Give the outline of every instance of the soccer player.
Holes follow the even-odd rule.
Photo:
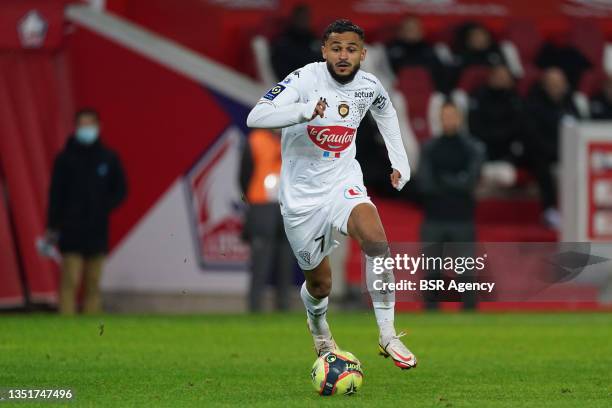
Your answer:
[[[328,26],[323,35],[322,55],[325,62],[311,63],[293,72],[267,92],[252,110],[247,119],[247,126],[257,128],[282,128],[282,160],[280,194],[280,206],[287,237],[306,279],[301,289],[301,297],[307,310],[307,323],[314,339],[315,351],[319,355],[337,348],[326,319],[328,299],[331,289],[331,272],[328,256],[337,244],[330,239],[333,228],[356,239],[365,254],[367,279],[376,318],[380,330],[379,349],[381,355],[392,358],[396,366],[407,369],[417,366],[416,358],[399,339],[404,333],[395,334],[394,313],[395,300],[393,292],[374,292],[371,286],[375,258],[390,256],[390,252],[386,236],[376,208],[367,195],[360,166],[355,158],[356,129],[369,109],[385,141],[392,167],[390,182],[399,191],[410,178],[410,168],[402,142],[396,113],[384,88],[375,76],[359,69],[366,56],[363,30],[349,20],[337,20]],[[375,278],[393,282],[393,270],[386,270]]]

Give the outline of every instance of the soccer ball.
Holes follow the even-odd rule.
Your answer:
[[[328,396],[336,394],[351,395],[357,392],[361,386],[363,381],[363,373],[360,362],[354,355],[349,352],[337,350],[334,352],[328,352],[319,357],[315,362],[312,368],[311,375],[312,383],[316,391],[323,396]]]

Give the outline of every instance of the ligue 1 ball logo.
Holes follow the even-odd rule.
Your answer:
[[[317,358],[311,369],[310,375],[313,387],[319,395],[324,396],[341,395],[350,396],[355,394],[361,388],[363,381],[363,371],[360,361],[351,353],[346,351],[336,350],[333,352],[328,352]]]

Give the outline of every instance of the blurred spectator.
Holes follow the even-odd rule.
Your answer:
[[[454,104],[448,102],[442,107],[441,116],[442,136],[430,139],[423,147],[419,171],[417,176],[424,209],[424,219],[421,229],[421,242],[435,244],[425,249],[426,256],[440,256],[441,244],[448,243],[468,243],[461,250],[470,251],[469,243],[475,242],[475,190],[479,181],[481,169],[485,154],[484,148],[479,142],[462,132],[462,119],[460,111]],[[424,297],[426,309],[436,309],[438,300],[435,292],[426,291]],[[466,294],[463,298],[464,308],[473,309],[477,305],[475,296]],[[441,270],[427,271],[426,279],[441,279]],[[469,281],[475,278],[465,273],[461,278]],[[467,252],[453,255],[470,256]]]
[[[421,21],[417,17],[411,16],[404,19],[399,26],[396,36],[386,47],[387,55],[391,66],[396,75],[402,68],[418,66],[426,68],[429,72],[438,89],[444,89],[445,85],[446,74],[444,66],[437,56],[432,46],[424,39]]]
[[[600,92],[593,96],[590,102],[590,110],[592,119],[601,120],[612,120],[612,76],[608,76],[606,79]]]
[[[557,67],[562,70],[572,89],[576,89],[583,72],[592,67],[591,62],[579,50],[572,46],[568,45],[559,45],[552,42],[545,42],[535,57],[535,62],[538,67],[544,69],[553,67]]]
[[[251,279],[249,291],[249,310],[257,312],[262,310],[262,297],[272,269],[276,271],[276,307],[280,310],[289,310],[291,283],[293,274],[294,258],[285,234],[278,198],[278,188],[281,166],[280,132],[266,129],[257,129],[250,133],[243,152],[240,171],[240,184],[249,204],[244,227],[244,236],[251,246]]]
[[[558,68],[549,68],[544,72],[540,82],[534,86],[527,98],[527,108],[530,128],[525,141],[525,151],[530,168],[537,180],[540,190],[542,204],[544,211],[544,220],[550,227],[558,228],[561,220],[557,209],[557,192],[556,183],[553,176],[553,166],[557,164],[559,156],[559,134],[561,121],[566,116],[578,117],[578,111],[574,103],[568,82],[562,70]]]
[[[525,120],[523,103],[516,90],[514,78],[507,67],[503,65],[497,65],[491,69],[487,84],[476,90],[470,97],[469,126],[470,132],[484,143],[487,153],[487,160],[497,161],[499,160],[513,162],[520,153],[520,142],[525,129]]]
[[[283,78],[297,69],[309,63],[322,60],[320,38],[313,33],[310,27],[310,8],[306,5],[298,5],[293,10],[286,30],[277,38],[273,41],[271,55],[272,65],[277,78]]]
[[[101,143],[99,136],[100,125],[98,112],[91,109],[83,109],[76,114],[76,132],[69,138],[65,147],[56,157],[53,170],[49,197],[47,242],[58,241],[63,260],[60,290],[59,311],[63,314],[74,314],[76,310],[76,293],[80,283],[81,271],[84,275],[84,313],[97,313],[101,311],[101,303],[99,283],[108,246],[109,215],[122,202],[126,194],[125,178],[118,155]]]
[[[455,44],[455,71],[453,84],[456,84],[460,77],[462,72],[469,66],[491,66],[504,64],[505,60],[498,45],[494,40],[491,33],[483,26],[477,23],[470,22],[458,27]]]

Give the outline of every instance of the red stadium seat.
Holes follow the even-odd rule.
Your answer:
[[[366,39],[368,43],[377,43],[377,42],[385,44],[395,39],[398,28],[397,24],[386,24],[374,29],[369,31]]]
[[[523,66],[530,65],[534,59],[536,54],[542,45],[543,39],[532,21],[523,19],[516,19],[510,21],[503,36],[504,39],[513,43],[519,51],[521,62]]]
[[[517,82],[517,91],[521,96],[526,97],[528,93],[533,85],[540,77],[541,73],[540,69],[533,65],[529,64],[524,66],[524,74],[522,78]]]
[[[580,82],[578,87],[578,91],[582,93],[588,97],[591,97],[595,94],[601,90],[601,87],[607,77],[606,73],[600,68],[598,69],[593,69],[588,71],[583,74]]]
[[[575,19],[572,24],[570,32],[568,34],[568,45],[574,46],[584,54],[591,62],[596,67],[600,67],[603,59],[603,51],[605,43],[604,37],[599,27],[595,21],[587,19]]]
[[[403,94],[407,101],[408,109],[408,115],[411,126],[418,140],[423,141],[430,137],[430,131],[428,121],[428,112],[430,99],[435,89],[428,71],[425,68],[411,67],[409,68],[403,68],[398,74],[397,88]]]
[[[470,66],[465,69],[462,73],[458,83],[457,88],[462,90],[468,93],[468,94],[472,92],[482,85],[486,83],[490,72],[490,68],[486,66]]]

